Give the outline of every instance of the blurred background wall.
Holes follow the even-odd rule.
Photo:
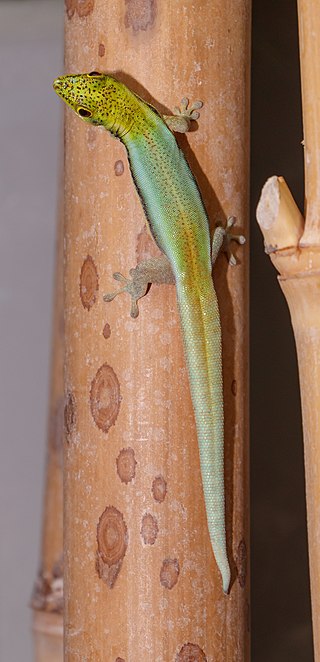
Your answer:
[[[51,88],[52,79],[62,71],[63,47],[63,0],[0,0],[0,120],[0,149],[1,169],[0,192],[0,300],[1,306],[0,383],[1,437],[0,494],[1,537],[0,548],[0,662],[32,662],[31,614],[27,607],[38,566],[46,436],[54,259],[61,107]],[[261,188],[267,177],[273,174],[284,175],[299,205],[303,209],[303,165],[296,7],[292,0],[253,0],[252,108],[251,259],[251,426],[252,544],[252,662],[312,662],[312,650],[306,536],[302,438],[296,359],[288,312],[269,259],[264,255],[262,238],[255,222],[255,210]]]
[[[30,629],[31,612],[28,606],[38,565],[46,441],[54,258],[58,176],[58,150],[60,146],[60,105],[51,87],[52,79],[62,70],[63,54],[63,3],[57,0],[8,0],[0,2],[0,214],[0,409],[1,431],[0,494],[0,662],[29,662],[33,660]]]

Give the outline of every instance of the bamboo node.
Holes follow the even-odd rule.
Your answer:
[[[46,573],[40,572],[35,582],[31,599],[31,607],[35,610],[51,613],[62,614],[63,612],[63,563],[61,559],[53,568],[51,573],[47,572]]]
[[[266,182],[263,187],[256,211],[257,220],[264,238],[265,250],[267,254],[285,250],[289,253],[294,253],[297,248],[304,229],[304,219],[294,200],[290,191],[283,177],[272,176]]]

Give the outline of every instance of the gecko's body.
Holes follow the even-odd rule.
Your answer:
[[[133,298],[132,315],[138,315],[136,300],[145,293],[148,282],[173,282],[172,273],[176,287],[191,393],[195,416],[208,527],[215,558],[221,573],[224,591],[229,592],[230,572],[226,547],[224,479],[224,425],[220,320],[217,299],[212,280],[212,263],[222,242],[223,233],[219,231],[211,254],[209,223],[197,185],[185,159],[164,119],[150,106],[130,91],[126,86],[109,76],[94,72],[90,74],[61,77],[54,82],[55,91],[86,121],[103,126],[122,141],[126,148],[134,182],[142,202],[151,232],[157,244],[167,258],[159,259],[160,278],[150,276],[155,269],[156,259],[149,261],[150,270],[147,263],[129,272],[136,278],[125,286]],[[117,274],[118,280],[126,281],[121,275]],[[111,301],[113,294],[105,298]]]

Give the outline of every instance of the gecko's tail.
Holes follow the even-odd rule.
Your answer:
[[[230,582],[230,568],[227,555],[226,540],[224,477],[224,425],[220,319],[217,300],[210,273],[196,286],[193,277],[177,279],[177,293],[182,325],[186,358],[189,374],[190,389],[195,413],[203,487],[209,533],[216,562],[221,573],[224,593],[228,593]]]

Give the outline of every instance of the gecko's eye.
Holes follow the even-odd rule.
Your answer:
[[[92,72],[91,72],[87,74],[89,78],[90,77],[98,77],[102,76],[102,74],[98,72],[94,71]]]
[[[80,117],[89,118],[92,116],[92,112],[89,110],[83,107],[78,107],[77,110],[77,112]]]

